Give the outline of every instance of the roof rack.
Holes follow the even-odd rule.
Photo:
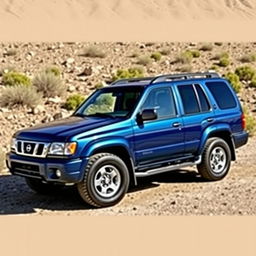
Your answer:
[[[154,77],[137,78],[125,79],[118,80],[112,83],[111,85],[127,84],[132,83],[144,83],[149,82],[149,84],[154,84],[154,83],[170,81],[179,80],[184,80],[196,78],[219,78],[220,76],[218,73],[214,72],[198,72],[196,73],[187,73],[173,74],[161,75]]]
[[[218,73],[214,72],[199,72],[195,73],[189,73],[173,74],[161,75],[156,77],[152,80],[151,80],[150,84],[152,84],[160,82],[171,81],[176,80],[180,80],[184,79],[184,80],[196,78],[218,78],[220,77]]]
[[[110,84],[113,85],[124,84],[129,83],[133,83],[137,82],[138,83],[143,83],[150,82],[156,77],[145,77],[141,78],[137,78],[123,79],[118,80]]]

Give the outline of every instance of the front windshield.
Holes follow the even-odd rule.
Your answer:
[[[110,87],[102,89],[93,94],[75,113],[74,115],[85,116],[95,116],[102,117],[100,116],[119,117],[127,117],[131,114],[134,109],[141,94],[144,87],[138,86],[132,86],[130,87]]]

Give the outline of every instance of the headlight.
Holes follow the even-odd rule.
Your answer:
[[[60,143],[54,142],[56,143],[52,143],[49,149],[48,154],[51,155],[73,155],[75,152],[77,147],[77,143],[76,142],[64,143]]]
[[[15,153],[16,149],[17,142],[16,138],[12,138],[11,141],[11,151],[14,151]]]

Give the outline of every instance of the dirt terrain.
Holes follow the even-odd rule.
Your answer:
[[[65,215],[189,215],[193,214],[220,215],[251,215],[256,213],[256,163],[255,152],[256,138],[252,137],[246,146],[238,151],[237,162],[233,163],[230,174],[223,181],[211,183],[202,181],[193,168],[168,173],[144,179],[139,181],[139,186],[129,192],[121,203],[115,207],[103,209],[93,209],[85,205],[79,197],[75,189],[71,187],[56,195],[50,196],[39,196],[29,190],[22,178],[10,176],[6,171],[0,173],[0,214]],[[178,55],[188,49],[199,49],[204,43],[119,43],[96,43],[97,47],[103,50],[106,56],[105,58],[94,58],[84,57],[80,55],[84,48],[94,43],[2,43],[0,49],[0,70],[11,67],[25,73],[31,78],[43,68],[53,65],[58,66],[62,73],[62,78],[67,86],[66,96],[51,98],[44,98],[38,111],[24,107],[18,106],[12,109],[0,108],[0,146],[5,152],[9,150],[9,144],[11,137],[14,132],[23,128],[32,126],[38,123],[51,121],[57,117],[63,117],[72,114],[62,107],[68,96],[78,92],[87,96],[94,90],[97,83],[110,81],[113,74],[117,69],[121,69],[138,66],[137,61],[138,56],[150,55],[154,52],[169,49],[168,54],[162,56],[161,61],[153,61],[143,67],[145,74],[149,76],[166,73],[178,72],[185,65],[173,62]],[[234,72],[236,67],[246,65],[240,61],[243,54],[255,54],[255,43],[212,43],[212,49],[208,51],[200,51],[200,58],[194,58],[190,64],[191,71],[203,71],[208,70],[217,63],[214,57],[220,53],[225,52],[229,54],[230,64],[226,67],[218,67],[218,72],[223,75],[229,71]],[[243,83],[243,88],[239,96],[242,102],[255,117],[256,111],[256,89],[248,87],[247,83]],[[5,88],[0,79],[0,96]],[[85,69],[89,72],[85,75],[80,75]],[[248,65],[256,67],[255,61]]]

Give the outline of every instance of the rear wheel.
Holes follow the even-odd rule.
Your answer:
[[[228,144],[222,139],[215,137],[214,138],[210,138],[206,143],[204,151],[202,157],[202,162],[197,167],[199,172],[203,178],[209,181],[215,181],[223,179],[228,173],[230,168],[231,162],[231,152]]]
[[[79,193],[83,200],[87,203],[95,207],[105,207],[114,205],[118,203],[124,196],[128,189],[129,185],[129,173],[127,168],[125,164],[119,157],[109,153],[99,153],[91,156],[87,165],[83,181],[77,185]]]
[[[29,187],[35,192],[39,194],[53,194],[61,190],[63,187],[62,185],[58,185],[49,183],[45,183],[41,180],[33,178],[26,178],[26,182]]]

